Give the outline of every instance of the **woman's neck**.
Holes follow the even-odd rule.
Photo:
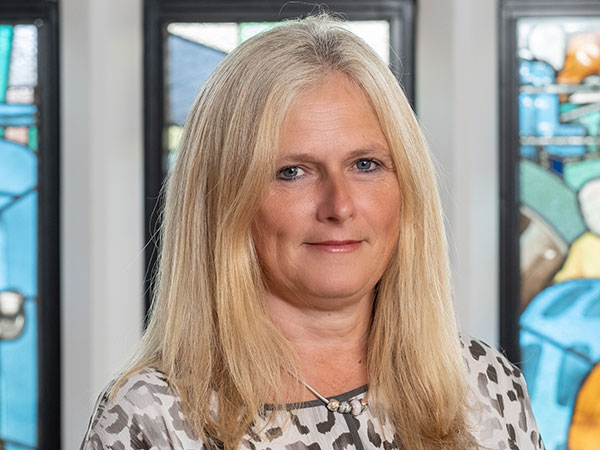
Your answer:
[[[322,303],[330,307],[315,307],[316,302],[304,303],[297,301],[293,303],[269,293],[267,302],[273,321],[277,324],[297,355],[303,380],[312,386],[324,396],[330,396],[347,391],[367,383],[366,355],[368,334],[371,321],[373,303],[371,295],[352,301],[342,301],[327,299]],[[311,399],[313,394],[308,394],[303,400]],[[339,302],[335,306],[332,302]]]

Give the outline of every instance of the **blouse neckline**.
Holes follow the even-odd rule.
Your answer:
[[[335,398],[339,401],[346,401],[353,398],[368,391],[368,384],[366,384],[345,392],[338,395],[329,396],[328,398],[331,399]],[[319,406],[327,406],[319,399],[314,399],[314,400],[292,403],[286,403],[283,408],[287,410],[296,409],[309,408]],[[276,409],[276,405],[272,404],[265,404],[264,407],[265,410],[272,410]]]

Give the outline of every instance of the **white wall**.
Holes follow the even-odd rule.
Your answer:
[[[97,393],[130,353],[141,332],[143,296],[142,291],[143,258],[142,51],[142,0],[61,0],[62,265],[63,449],[78,448]],[[442,196],[448,223],[456,288],[457,310],[463,331],[496,344],[498,337],[498,197],[496,0],[420,0],[418,9],[417,46],[417,98],[418,112],[441,170]]]
[[[423,125],[434,156],[439,165],[442,199],[447,220],[455,287],[457,315],[463,332],[481,338],[494,345],[498,342],[498,228],[499,219],[498,158],[498,125],[497,0],[421,0],[418,5],[416,80],[416,98],[417,112]]]
[[[64,449],[78,448],[90,415],[94,400],[99,391],[130,353],[141,332],[142,314],[143,233],[142,78],[142,15],[141,0],[62,0],[60,5],[61,57],[61,144],[62,306],[62,359],[63,403],[62,432]]]

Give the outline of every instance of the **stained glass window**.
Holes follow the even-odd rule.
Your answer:
[[[38,444],[37,438],[38,396],[38,328],[37,324],[38,298],[37,275],[37,222],[38,206],[37,195],[38,173],[38,110],[34,94],[38,84],[37,56],[38,30],[36,25],[0,25],[0,437],[3,448],[36,448]]]
[[[521,291],[520,339],[522,365],[542,436],[548,449],[595,449],[600,441],[600,101],[600,17],[519,18],[516,24],[518,59],[518,99],[520,152],[518,173],[521,222],[520,241]]]

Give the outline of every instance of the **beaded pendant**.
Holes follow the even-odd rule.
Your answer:
[[[344,414],[351,413],[354,417],[360,414],[368,407],[368,402],[364,399],[358,399],[356,398],[349,401],[344,401],[340,402],[336,399],[332,399],[327,402],[327,407],[330,411],[334,412],[338,412]]]

